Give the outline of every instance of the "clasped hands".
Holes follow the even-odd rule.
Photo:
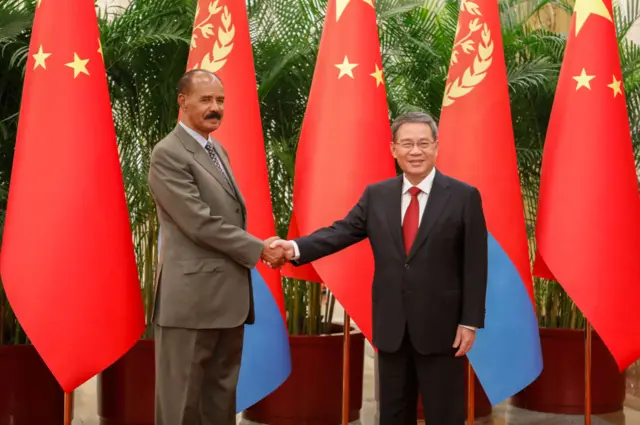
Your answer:
[[[277,237],[272,237],[266,240],[265,239],[261,258],[262,262],[272,268],[278,268],[293,258],[294,254],[293,244],[289,241],[283,240]]]

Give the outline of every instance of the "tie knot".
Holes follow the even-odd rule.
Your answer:
[[[205,146],[205,149],[209,152],[213,152],[213,144],[209,141],[208,140]]]
[[[414,186],[409,189],[409,192],[412,197],[415,197],[422,192],[420,188]]]

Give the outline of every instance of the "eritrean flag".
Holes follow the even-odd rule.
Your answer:
[[[464,181],[478,188],[481,194],[489,234],[488,247],[488,273],[485,327],[477,331],[477,337],[473,348],[467,355],[484,390],[493,406],[523,389],[536,379],[542,370],[542,361],[538,326],[535,311],[527,238],[512,126],[506,71],[497,1],[477,0],[473,2],[462,2],[459,18],[459,31],[454,44],[440,119],[439,152],[436,166],[444,173]]]
[[[222,79],[225,91],[225,117],[220,127],[215,133],[215,137],[229,153],[233,173],[247,206],[248,232],[259,238],[266,239],[276,234],[271,202],[268,174],[247,13],[244,1],[226,0],[217,1],[199,0],[196,14],[187,69],[200,68],[212,71]],[[252,272],[256,320],[254,325],[245,326],[244,343],[237,394],[237,411],[241,412],[262,399],[281,385],[290,376],[291,364],[283,294],[280,272],[260,263]]]

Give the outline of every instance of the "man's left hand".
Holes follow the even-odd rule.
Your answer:
[[[476,334],[474,330],[469,329],[462,326],[458,326],[455,340],[453,344],[453,348],[459,348],[455,355],[457,357],[465,355],[472,347],[475,340]]]

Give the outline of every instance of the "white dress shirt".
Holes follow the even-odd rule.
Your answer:
[[[179,123],[185,130],[190,135],[201,145],[210,158],[210,153],[205,149],[207,143],[211,143],[213,146],[213,142],[210,135],[209,135],[207,140],[201,135],[192,129],[187,126],[181,121]],[[223,165],[223,162],[215,149],[212,152],[213,156],[214,154],[222,168],[222,173],[227,179],[231,185],[231,181],[227,172]]]
[[[419,226],[424,212],[427,204],[428,198],[432,188],[436,172],[435,166],[428,175],[420,182],[415,186],[421,189],[421,191],[417,196],[419,204]],[[402,217],[402,222],[404,221],[404,217],[411,201],[411,196],[409,192],[409,189],[414,186],[407,178],[405,174],[403,178],[402,197],[401,201]],[[300,255],[299,248],[295,241],[291,241],[294,249],[294,259],[298,259]],[[474,330],[477,328],[464,325],[459,325],[468,329]]]
[[[435,168],[434,167],[430,173],[420,183],[415,186],[422,190],[417,196],[419,204],[419,226],[427,203],[429,194],[431,191],[435,175]],[[405,174],[403,178],[402,197],[401,201],[402,215],[402,222],[404,222],[404,217],[410,204],[411,198],[409,191],[410,188],[414,186],[407,178]]]
[[[187,126],[181,121],[179,123],[191,137],[192,136],[203,148],[204,149],[208,141],[212,143],[211,137],[209,135],[208,139],[206,139],[201,135],[197,132]]]

